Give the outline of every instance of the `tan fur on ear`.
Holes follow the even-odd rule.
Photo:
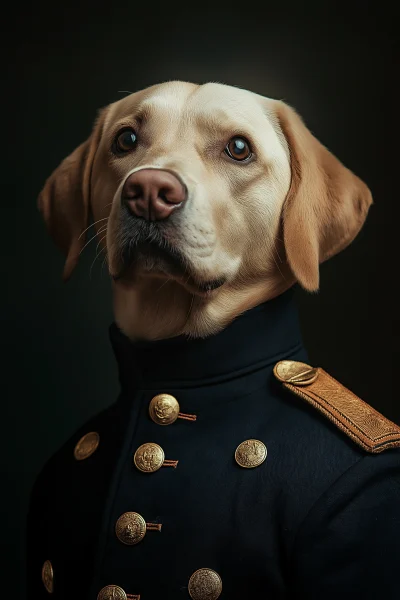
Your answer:
[[[49,232],[56,244],[66,256],[66,260],[63,273],[64,281],[68,280],[75,266],[85,242],[85,235],[81,235],[87,226],[89,212],[90,196],[90,181],[93,161],[102,133],[106,109],[102,109],[95,123],[91,136],[68,156],[62,162],[47,180],[38,198],[38,207],[42,214]]]
[[[288,144],[291,161],[292,178],[289,192],[284,204],[283,221],[284,245],[289,266],[301,285],[309,291],[316,291],[319,286],[319,264],[345,248],[355,237],[363,225],[372,201],[371,193],[367,186],[335,157],[314,137],[294,110],[282,102],[275,102],[277,117]]]

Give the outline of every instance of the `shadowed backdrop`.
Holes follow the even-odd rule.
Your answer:
[[[13,56],[8,98],[11,103],[5,119],[7,151],[3,181],[2,238],[6,241],[3,262],[7,284],[4,294],[3,341],[6,357],[2,428],[2,480],[5,487],[2,530],[7,553],[6,565],[14,598],[23,597],[24,529],[29,492],[36,476],[48,457],[89,417],[114,401],[118,392],[116,368],[108,339],[108,327],[112,320],[110,285],[102,253],[96,258],[98,241],[89,242],[68,285],[61,282],[63,258],[47,235],[35,203],[43,183],[60,161],[88,136],[98,108],[120,99],[122,95],[165,80],[176,79],[197,82],[215,81],[245,88],[264,95],[283,100],[295,107],[315,136],[371,187],[375,202],[363,231],[348,249],[321,267],[321,292],[312,295],[297,291],[303,333],[313,366],[321,366],[393,421],[400,422],[399,405],[394,390],[396,356],[393,348],[398,329],[394,277],[397,260],[392,246],[395,239],[396,170],[389,167],[393,125],[389,102],[396,64],[393,19],[384,7],[367,12],[364,3],[342,11],[337,3],[319,8],[308,2],[299,7],[287,3],[280,9],[265,2],[262,9],[251,3],[217,6],[172,3],[145,7],[130,3],[116,6],[84,3],[75,8],[69,3],[55,6],[42,3],[19,8],[12,21],[3,22],[3,45]]]

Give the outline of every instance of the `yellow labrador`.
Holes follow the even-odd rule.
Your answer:
[[[49,178],[38,201],[49,230],[66,255],[65,280],[71,275],[83,246],[90,213],[106,254],[114,291],[115,319],[109,334],[117,360],[121,390],[117,401],[84,424],[47,463],[34,487],[28,519],[28,598],[43,598],[54,592],[56,598],[121,599],[209,600],[255,598],[344,598],[353,589],[362,598],[395,597],[398,587],[398,487],[400,468],[400,428],[355,396],[321,368],[309,367],[303,344],[289,288],[297,281],[309,291],[319,288],[319,264],[348,245],[363,225],[372,198],[368,188],[313,137],[294,110],[284,103],[225,85],[167,82],[133,94],[101,110],[90,138],[75,150]],[[380,573],[372,587],[369,572]]]
[[[219,331],[241,313],[279,294],[297,281],[307,290],[317,290],[319,285],[319,264],[341,250],[352,241],[362,226],[372,200],[368,187],[343,165],[313,136],[293,109],[284,103],[238,88],[215,83],[201,85],[176,81],[159,84],[130,95],[102,109],[89,138],[64,160],[47,181],[39,199],[39,206],[51,234],[67,257],[64,272],[65,280],[71,275],[85,242],[83,233],[88,226],[89,212],[93,215],[97,234],[106,251],[113,284],[115,319],[120,328],[131,338],[159,339],[184,334],[194,337],[206,337]]]

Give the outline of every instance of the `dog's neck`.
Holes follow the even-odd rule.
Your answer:
[[[136,282],[134,287],[126,287],[122,284],[113,284],[113,298],[115,321],[123,333],[133,341],[145,340],[152,341],[166,339],[184,335],[194,338],[213,336],[227,327],[238,316],[283,293],[294,283],[293,277],[288,272],[286,278],[276,277],[255,283],[243,282],[242,286],[237,285],[225,285],[219,290],[215,290],[207,300],[191,294],[175,281],[145,278]]]
[[[150,341],[133,341],[123,334],[115,323],[110,328],[110,337],[117,361],[122,391],[130,393],[139,387],[148,388],[156,387],[160,384],[173,387],[174,382],[179,382],[179,387],[192,385],[197,381],[205,382],[244,372],[251,372],[265,365],[274,363],[289,356],[296,349],[303,347],[293,289],[283,294],[243,313],[218,334],[204,338],[189,338],[184,335],[162,340]]]

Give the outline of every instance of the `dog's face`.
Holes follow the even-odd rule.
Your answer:
[[[201,86],[182,82],[167,82],[130,95],[102,110],[90,138],[62,163],[49,179],[40,197],[39,204],[51,232],[67,256],[64,277],[68,278],[84,245],[82,233],[87,226],[88,212],[92,212],[98,237],[106,252],[114,289],[116,320],[129,336],[157,338],[185,332],[192,335],[205,335],[215,332],[241,312],[283,291],[297,279],[308,290],[318,289],[318,264],[346,246],[360,229],[371,201],[369,190],[313,137],[293,110],[284,104],[238,88],[212,83]]]
[[[140,277],[168,277],[176,280],[189,291],[197,295],[208,295],[219,287],[253,271],[255,277],[271,271],[281,208],[290,185],[290,168],[288,151],[267,115],[267,109],[256,95],[246,91],[215,84],[200,87],[192,84],[170,83],[157,86],[143,93],[134,94],[111,106],[105,118],[103,133],[97,152],[92,175],[94,220],[105,217],[107,204],[112,203],[108,222],[107,241],[110,271],[114,277],[134,281]]]

